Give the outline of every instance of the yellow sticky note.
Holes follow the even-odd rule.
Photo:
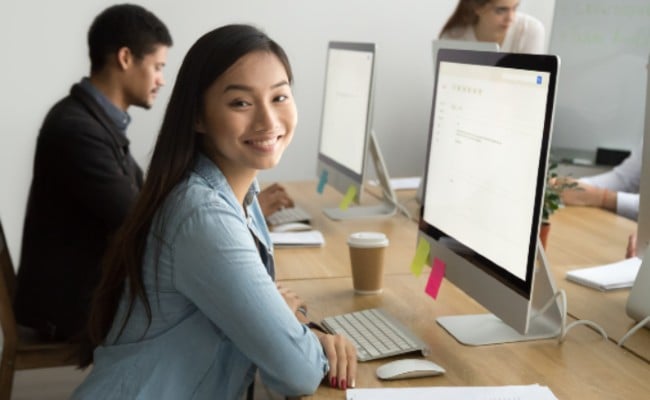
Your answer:
[[[411,271],[416,277],[421,274],[424,266],[428,257],[430,249],[430,245],[424,238],[420,238],[418,244],[415,255],[411,264]]]
[[[347,210],[347,209],[354,199],[356,195],[357,191],[356,187],[352,185],[348,187],[348,189],[345,196],[344,197],[338,207],[342,210]]]

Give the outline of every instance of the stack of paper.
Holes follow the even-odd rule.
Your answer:
[[[399,399],[420,400],[443,399],[484,400],[527,400],[531,399],[540,400],[558,400],[547,386],[533,385],[510,386],[466,387],[434,387],[400,388],[356,389],[350,389],[346,391],[346,400],[390,400]]]
[[[604,291],[607,290],[632,287],[639,270],[641,263],[641,259],[637,257],[634,257],[610,264],[587,268],[572,270],[567,273],[566,278],[577,283]]]
[[[421,181],[421,177],[407,177],[403,178],[391,178],[390,181],[391,188],[396,191],[399,190],[412,190],[417,189]],[[375,179],[369,181],[369,184],[373,186],[379,186],[379,181]]]
[[[309,230],[311,231],[288,232],[270,232],[271,239],[275,247],[320,247],[324,245],[325,240],[321,232],[316,230]]]

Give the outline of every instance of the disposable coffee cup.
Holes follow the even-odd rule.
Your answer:
[[[347,242],[349,247],[353,285],[355,293],[365,295],[381,293],[383,288],[384,262],[384,254],[389,242],[385,234],[378,232],[358,232],[350,235]]]

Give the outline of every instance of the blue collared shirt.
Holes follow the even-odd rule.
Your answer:
[[[92,84],[89,78],[83,77],[79,84],[87,93],[91,95],[104,110],[111,120],[124,135],[131,121],[129,114],[119,108],[114,104],[100,91]]]
[[[144,284],[151,307],[152,320],[147,330],[147,318],[142,304],[137,302],[122,334],[117,337],[127,308],[124,296],[105,345],[95,349],[93,369],[73,395],[72,399],[242,399],[258,368],[263,382],[276,392],[289,396],[313,393],[328,370],[328,363],[318,339],[306,326],[300,324],[278,291],[272,277],[273,269],[271,241],[256,195],[259,190],[256,182],[250,187],[243,210],[219,168],[202,154],[189,177],[174,189],[156,215],[148,238],[143,267]]]

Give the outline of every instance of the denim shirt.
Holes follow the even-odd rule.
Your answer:
[[[251,187],[245,201],[246,215],[219,168],[204,156],[200,155],[192,173],[174,189],[156,215],[148,237],[143,268],[144,282],[153,317],[149,326],[142,303],[137,301],[122,333],[118,335],[126,313],[127,303],[124,295],[105,345],[95,349],[93,369],[71,399],[242,399],[258,368],[263,382],[276,392],[289,396],[308,394],[316,390],[329,367],[318,338],[305,326],[300,324],[278,291],[273,280],[272,248],[268,231],[255,194],[259,191],[256,181]],[[261,256],[254,236],[262,249]]]

